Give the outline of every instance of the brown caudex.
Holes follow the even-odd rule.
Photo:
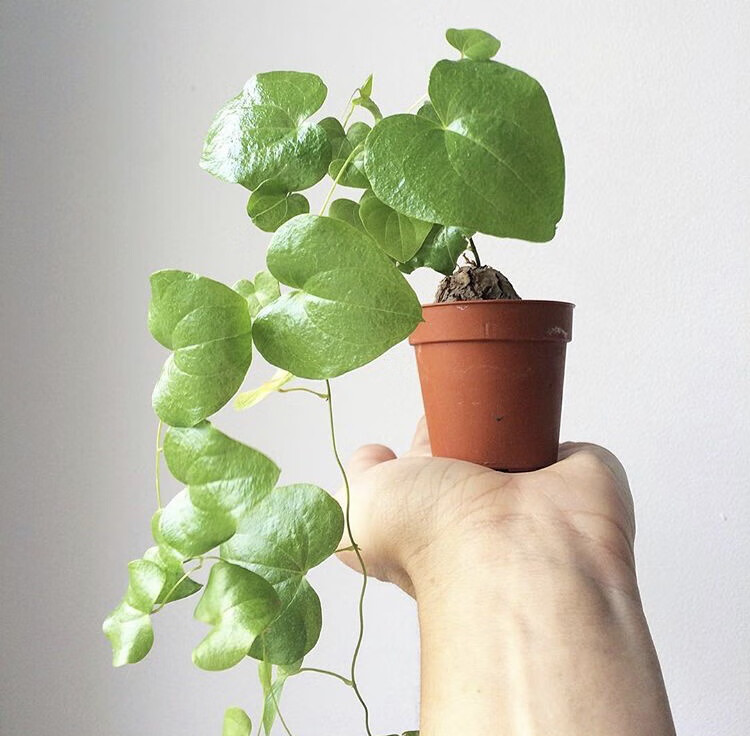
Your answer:
[[[571,339],[573,303],[530,300],[486,300],[423,305],[424,320],[411,335],[410,342],[415,348],[426,417],[433,455],[464,460],[505,471],[529,471],[550,465],[557,460],[566,348]]]

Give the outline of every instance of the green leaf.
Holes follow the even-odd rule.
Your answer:
[[[165,581],[161,591],[156,600],[157,604],[176,601],[189,596],[201,589],[202,585],[185,576],[183,556],[175,549],[167,544],[162,535],[159,526],[163,509],[159,509],[152,517],[151,525],[152,535],[157,545],[150,548],[144,553],[143,558],[158,565],[165,574]]]
[[[459,257],[468,248],[468,235],[459,228],[435,225],[421,247],[413,257],[398,267],[405,273],[410,273],[418,267],[428,267],[445,275],[450,275],[455,269]]]
[[[243,659],[258,636],[277,615],[280,607],[279,599],[271,585],[260,576],[244,568],[218,561],[212,568],[203,594],[195,612],[195,618],[212,626],[212,630],[193,651],[193,662],[203,670],[222,670],[233,666]]]
[[[297,193],[290,193],[284,188],[272,182],[265,182],[251,194],[247,207],[247,211],[254,224],[260,229],[266,232],[273,232],[285,222],[298,214],[309,212],[309,203],[304,195]]]
[[[501,43],[498,39],[486,32],[478,29],[452,29],[447,30],[445,36],[449,44],[461,52],[467,58],[478,61],[492,59],[500,49]]]
[[[333,218],[346,222],[364,232],[366,231],[359,214],[360,205],[356,202],[345,198],[341,198],[333,201],[329,206],[328,211],[328,215]]]
[[[254,327],[254,340],[260,352],[270,363],[303,378],[319,379],[337,376],[371,361],[411,333],[421,319],[421,308],[415,294],[404,278],[371,237],[345,222],[329,217],[301,215],[282,226],[273,237],[267,255],[268,266],[273,276],[294,289],[265,307],[258,315]]]
[[[268,304],[280,296],[280,288],[279,283],[268,271],[262,271],[256,274],[254,281],[243,279],[237,282],[232,288],[240,294],[246,299],[251,317],[255,317],[260,310]]]
[[[290,192],[303,190],[312,186],[324,176],[331,159],[331,150],[324,129],[306,120],[321,107],[327,95],[327,89],[319,77],[310,73],[277,71],[259,74],[249,80],[240,94],[228,102],[218,113],[207,133],[200,166],[222,180],[239,183],[253,191],[270,179]]]
[[[536,241],[549,241],[562,214],[564,187],[564,159],[554,120],[544,89],[527,74],[497,62],[441,61],[432,69],[429,88],[430,99],[440,123],[421,115],[397,114],[378,123],[366,140],[366,170],[376,197],[394,209],[417,219],[500,236]]]
[[[230,707],[225,712],[222,732],[222,736],[251,736],[252,732],[252,724],[250,718],[244,710],[238,707]]]
[[[240,527],[235,535],[221,547],[221,557],[257,573],[273,585],[281,601],[281,612],[251,651],[251,655],[271,663],[288,665],[301,659],[313,648],[319,637],[321,626],[320,600],[305,578],[306,573],[333,554],[341,539],[344,527],[343,513],[338,503],[322,489],[307,483],[277,488],[256,507],[242,518]]]
[[[352,148],[347,138],[346,133],[340,121],[333,117],[326,117],[317,124],[325,131],[330,144],[332,160],[341,159],[345,159],[351,152]]]
[[[373,85],[373,74],[370,74],[363,84],[358,90],[361,96],[366,97],[370,97],[372,93]]]
[[[345,134],[345,141],[341,142],[337,132],[338,148],[332,159],[328,172],[330,177],[338,180],[340,185],[356,188],[369,188],[369,182],[365,172],[364,147],[353,157],[339,178],[339,174],[347,159],[357,146],[364,143],[371,129],[365,122],[354,122]],[[335,149],[336,144],[332,144]]]
[[[442,125],[439,118],[432,104],[429,100],[424,102],[418,110],[417,115],[433,122],[438,125]]]
[[[273,665],[262,660],[259,664],[259,678],[264,694],[264,701],[262,717],[262,723],[266,736],[270,736],[275,721],[278,714],[278,706],[286,680],[298,672],[303,662],[299,661],[287,667],[276,667],[276,678],[273,677]]]
[[[183,271],[165,270],[154,273],[151,278],[152,296],[147,323],[154,338],[173,352],[165,363],[153,394],[153,405],[158,417],[171,426],[193,426],[215,412],[230,400],[242,383],[252,358],[251,318],[246,300],[235,291],[216,281]]]
[[[240,393],[236,398],[234,403],[235,409],[242,410],[252,407],[272,393],[276,392],[295,377],[287,371],[279,369],[275,373],[270,379],[254,389]]]
[[[367,231],[387,254],[400,263],[408,261],[417,252],[432,228],[432,224],[400,214],[380,201],[369,189],[364,194],[360,200],[359,215]]]
[[[154,605],[164,585],[166,577],[159,565],[144,559],[140,559],[129,563],[128,567],[129,583],[126,593],[122,601],[104,621],[103,630],[112,645],[114,666],[119,666],[140,661],[146,656],[152,647],[154,638],[150,615]]]
[[[173,476],[188,487],[170,501],[163,510],[158,523],[159,532],[163,540],[186,558],[202,555],[230,538],[235,532],[241,519],[245,516],[271,492],[279,477],[279,468],[265,455],[223,434],[206,421],[193,428],[171,428],[164,438],[164,457]]]

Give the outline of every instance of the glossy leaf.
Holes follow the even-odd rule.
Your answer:
[[[466,58],[479,61],[491,59],[496,55],[500,48],[501,42],[492,35],[484,31],[477,29],[448,29],[445,34],[446,38],[450,45],[459,50]]]
[[[354,151],[356,147],[364,143],[371,129],[365,122],[355,122],[348,128],[342,141],[340,133],[331,123],[329,135],[336,135],[332,140],[332,146],[335,150],[328,172],[330,177],[338,181],[340,185],[355,188],[369,188],[369,182],[365,173],[364,152],[364,146],[351,160],[340,177],[339,174],[347,159]]]
[[[322,489],[307,483],[277,488],[256,507],[242,517],[237,533],[220,548],[222,558],[253,571],[264,577],[274,587],[280,598],[282,607],[279,616],[252,649],[251,654],[270,663],[287,665],[302,659],[318,641],[321,625],[320,601],[305,577],[306,573],[333,554],[342,537],[344,525],[343,513],[338,503]]]
[[[366,231],[359,214],[360,205],[357,202],[343,198],[334,200],[329,206],[328,213],[330,217],[344,221],[365,233]]]
[[[404,278],[371,237],[345,222],[329,217],[301,215],[282,226],[272,239],[267,256],[268,267],[274,276],[294,289],[270,304],[259,313],[254,324],[254,340],[261,354],[271,363],[300,377],[316,379],[334,377],[371,361],[411,333],[421,319],[421,308],[415,294]]]
[[[150,614],[166,580],[165,574],[157,564],[143,559],[132,561],[128,566],[129,584],[123,600],[104,621],[103,630],[112,645],[114,666],[119,666],[140,661],[147,655],[151,648],[154,640]]]
[[[429,88],[430,100],[440,123],[422,115],[396,114],[378,123],[366,140],[366,171],[376,196],[395,210],[421,220],[497,235],[534,241],[551,240],[562,213],[564,186],[564,166],[562,150],[548,100],[540,84],[524,73],[495,61],[440,61],[432,70]]]
[[[309,117],[321,107],[327,95],[327,90],[321,79],[312,73],[277,71],[255,75],[249,80],[240,94],[231,100],[219,111],[206,136],[201,163],[202,168],[222,180],[239,183],[253,191],[269,179],[290,192],[303,190],[314,185],[324,176],[331,159],[331,149],[324,129],[308,121]]]
[[[279,477],[279,468],[265,455],[223,434],[206,421],[193,428],[171,428],[164,438],[164,457],[173,476],[188,487],[170,501],[162,512],[158,526],[162,539],[186,558],[202,555],[228,539],[234,534],[241,520],[272,491]]]
[[[252,732],[252,724],[251,720],[245,711],[238,707],[230,707],[225,712],[222,731],[222,736],[251,736]]]
[[[271,394],[276,392],[295,377],[292,374],[279,368],[270,379],[254,389],[240,393],[236,398],[234,403],[235,409],[242,410],[252,407],[264,399]]]
[[[247,212],[255,225],[260,229],[266,232],[273,232],[285,222],[298,214],[309,212],[309,202],[303,194],[287,192],[285,188],[271,182],[263,182],[251,195],[248,201]]]
[[[201,599],[195,611],[195,618],[212,626],[212,630],[193,651],[193,661],[198,667],[208,670],[222,670],[233,666],[243,659],[258,636],[278,614],[280,603],[273,587],[260,576],[246,569],[223,562],[218,562],[212,568]]]
[[[459,257],[469,247],[467,234],[458,228],[435,225],[420,248],[414,256],[405,263],[399,265],[400,270],[406,273],[410,273],[418,267],[428,267],[442,274],[449,275],[455,270]]]
[[[193,426],[218,410],[236,393],[245,376],[252,356],[251,320],[246,300],[229,287],[207,278],[181,271],[166,270],[154,273],[151,278],[152,297],[149,309],[148,326],[154,338],[173,352],[165,363],[153,394],[153,405],[158,417],[171,426]]]
[[[364,225],[367,232],[373,237],[384,252],[400,263],[408,261],[419,249],[432,228],[432,224],[400,214],[379,200],[369,189],[362,197],[359,204],[359,216]]]
[[[262,271],[256,274],[254,281],[243,279],[234,284],[233,289],[243,296],[246,299],[251,317],[255,317],[260,310],[268,304],[280,296],[280,288],[279,283],[268,271]]]

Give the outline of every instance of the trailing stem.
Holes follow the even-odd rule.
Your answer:
[[[350,515],[351,497],[350,486],[347,474],[338,451],[336,439],[330,380],[326,380],[330,430],[333,453],[343,479],[345,488],[345,523],[347,535],[358,560],[362,574],[362,584],[358,604],[359,631],[351,662],[350,675],[351,686],[362,706],[364,712],[365,728],[368,736],[372,736],[369,723],[369,709],[359,689],[356,677],[356,667],[364,636],[364,602],[368,580],[367,570],[359,548],[354,539],[351,527]]]

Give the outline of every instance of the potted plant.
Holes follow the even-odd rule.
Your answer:
[[[195,665],[211,671],[232,667],[249,656],[257,661],[265,699],[258,711],[258,729],[270,733],[277,719],[286,728],[279,706],[285,681],[308,671],[335,677],[349,686],[362,704],[367,735],[371,734],[368,709],[357,682],[357,658],[361,643],[366,569],[359,601],[359,633],[349,672],[344,674],[303,666],[321,631],[321,603],[305,575],[344,544],[363,561],[349,525],[349,485],[336,445],[331,379],[368,363],[408,336],[416,350],[433,452],[512,471],[539,467],[556,459],[565,346],[570,337],[572,304],[521,300],[502,273],[481,264],[473,237],[477,233],[535,241],[551,240],[563,210],[564,160],[552,112],[542,87],[529,75],[493,60],[501,43],[483,31],[450,29],[445,36],[462,58],[437,62],[430,75],[428,93],[407,113],[383,117],[372,97],[372,76],[353,94],[344,118],[313,119],[327,96],[320,77],[299,71],[256,74],[217,114],[207,134],[200,165],[211,174],[249,189],[248,214],[256,226],[272,235],[267,254],[268,270],[230,286],[192,273],[170,270],[153,273],[148,325],[153,336],[169,351],[152,397],[158,420],[156,463],[157,509],[151,523],[154,545],[128,566],[129,584],[124,598],[103,624],[118,666],[145,658],[153,643],[152,616],[169,603],[201,593],[194,616],[211,628],[192,653]],[[281,470],[264,454],[221,432],[207,419],[232,399],[239,410],[249,408],[273,392],[305,391],[327,402],[332,451],[342,475],[346,500],[343,510],[327,492],[311,484],[277,485]],[[443,274],[435,304],[422,307],[404,275],[424,266]],[[240,393],[255,350],[280,370],[258,388]],[[224,735],[247,736],[253,727],[245,711],[234,706],[225,712]],[[186,488],[165,504],[160,494],[159,471],[162,456],[169,470]],[[312,214],[305,192],[328,175],[333,182],[318,214]],[[360,191],[356,198],[332,198],[341,186]],[[211,567],[204,585],[195,579],[198,569]],[[350,119],[360,109],[374,124]]]

